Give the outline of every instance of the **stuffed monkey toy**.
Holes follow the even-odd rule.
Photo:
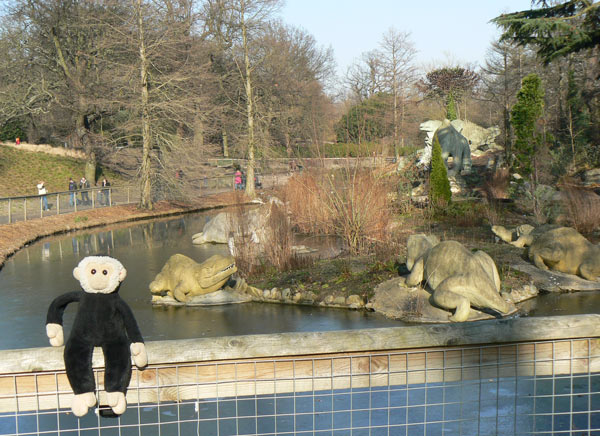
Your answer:
[[[102,347],[105,361],[105,388],[109,405],[117,416],[125,412],[127,405],[125,395],[132,375],[131,356],[138,369],[147,365],[147,356],[142,336],[131,310],[118,293],[120,283],[126,278],[126,270],[118,260],[105,256],[91,256],[83,258],[73,272],[74,277],[79,281],[83,290],[66,293],[54,299],[48,310],[46,325],[46,332],[52,346],[63,346],[63,313],[68,304],[74,302],[79,303],[72,329],[64,350],[64,359],[67,377],[74,392],[72,411],[78,417],[85,415],[96,403],[94,374],[92,368],[92,355],[95,346]]]

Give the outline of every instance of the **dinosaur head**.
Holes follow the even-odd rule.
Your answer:
[[[233,256],[228,256],[214,255],[198,266],[195,273],[196,280],[205,293],[215,291],[222,287],[232,274],[233,275],[237,270]]]

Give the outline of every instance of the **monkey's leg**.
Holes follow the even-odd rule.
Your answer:
[[[105,376],[105,389],[107,393],[108,402],[114,413],[119,415],[125,412],[127,406],[125,394],[131,378],[131,358],[129,345],[126,340],[121,340],[123,341],[106,344],[102,347],[105,359],[105,365],[106,369]]]
[[[72,403],[72,410],[75,416],[81,417],[86,414],[89,408],[96,404],[94,375],[92,368],[92,361],[93,349],[92,345],[76,339],[69,339],[66,344],[64,352],[64,357],[66,372],[71,386],[75,394]]]

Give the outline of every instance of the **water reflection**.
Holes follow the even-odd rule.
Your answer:
[[[82,258],[89,255],[104,254],[118,258],[128,270],[128,275],[121,288],[121,295],[133,309],[145,339],[154,340],[297,331],[315,331],[394,326],[400,322],[385,319],[378,315],[352,311],[256,303],[203,308],[167,307],[153,307],[150,303],[149,284],[172,254],[181,253],[200,262],[215,254],[226,254],[227,246],[214,244],[196,246],[191,243],[192,234],[199,232],[210,217],[206,214],[195,214],[177,218],[137,224],[118,225],[95,231],[87,231],[49,238],[26,247],[8,260],[0,272],[0,293],[2,300],[0,307],[0,330],[13,334],[0,336],[0,349],[48,346],[44,328],[46,311],[52,299],[63,293],[78,289],[78,284],[72,275],[72,270]],[[323,238],[308,238],[298,243],[334,251],[339,249],[338,242]],[[65,314],[65,327],[69,329],[77,305],[70,305]]]

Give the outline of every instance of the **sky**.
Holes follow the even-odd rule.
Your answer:
[[[392,27],[401,32],[409,32],[417,50],[416,63],[424,69],[437,64],[482,65],[491,43],[500,35],[499,29],[488,21],[503,13],[531,9],[531,0],[306,0],[285,0],[280,16],[284,22],[303,29],[312,35],[320,46],[333,48],[338,74],[343,76],[349,66],[365,52],[378,48],[384,32]]]

